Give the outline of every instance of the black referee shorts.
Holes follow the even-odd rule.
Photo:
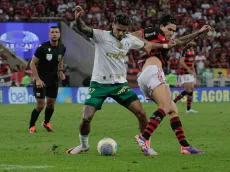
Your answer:
[[[40,99],[44,99],[45,97],[54,98],[56,99],[58,94],[58,85],[48,86],[46,86],[42,88],[37,88],[35,83],[34,82],[33,89],[33,90],[35,98]]]

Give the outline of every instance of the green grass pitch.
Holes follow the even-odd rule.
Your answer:
[[[82,114],[82,104],[73,104],[57,105],[51,122],[55,132],[49,133],[40,125],[44,117],[44,112],[42,112],[36,125],[37,133],[32,134],[28,133],[28,126],[30,114],[35,105],[0,105],[0,171],[9,172],[13,171],[26,172],[107,172],[142,172],[140,171],[163,172],[230,172],[230,139],[229,135],[230,131],[230,108],[229,103],[194,103],[192,107],[200,112],[197,114],[185,114],[185,103],[179,103],[179,115],[183,124],[186,136],[191,145],[205,151],[205,155],[182,155],[179,153],[180,147],[174,134],[169,124],[169,119],[167,116],[151,138],[151,146],[161,154],[159,156],[149,157],[144,156],[135,142],[134,136],[139,133],[137,120],[129,111],[117,104],[104,104],[102,110],[97,112],[92,122],[89,140],[90,148],[89,152],[76,155],[66,155],[65,152],[68,148],[78,145],[79,141],[78,137],[79,131],[79,125]],[[96,148],[98,141],[105,137],[112,137],[118,144],[119,148],[116,156],[106,157],[99,155]],[[143,104],[149,118],[156,106],[152,103]]]

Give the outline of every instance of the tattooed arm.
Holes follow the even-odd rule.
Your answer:
[[[75,11],[75,19],[77,27],[79,31],[85,34],[91,38],[93,38],[93,29],[89,27],[82,21],[81,16],[83,15],[84,11],[80,6],[76,6]]]
[[[176,43],[176,47],[179,47],[186,44],[191,41],[195,38],[203,34],[208,32],[211,28],[209,25],[204,25],[201,29],[191,34],[181,37],[177,39],[175,39]]]

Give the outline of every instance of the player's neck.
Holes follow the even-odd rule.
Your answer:
[[[50,44],[53,46],[57,46],[58,45],[58,41],[50,41]]]

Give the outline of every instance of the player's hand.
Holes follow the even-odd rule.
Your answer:
[[[77,20],[81,18],[83,16],[84,12],[84,11],[81,6],[77,6],[74,8],[75,14],[75,19]]]
[[[173,39],[168,42],[168,47],[169,49],[177,45],[177,44],[176,40]]]
[[[42,88],[46,86],[45,85],[44,83],[41,79],[37,79],[35,83],[36,83],[36,87],[38,88]]]
[[[61,80],[65,80],[66,78],[65,74],[61,71],[59,72],[59,76]]]
[[[152,49],[152,44],[150,42],[144,45],[146,46],[143,47],[143,51],[147,54],[151,54],[150,53]]]
[[[204,25],[200,30],[201,33],[206,33],[210,31],[212,29],[211,26],[207,25]]]

